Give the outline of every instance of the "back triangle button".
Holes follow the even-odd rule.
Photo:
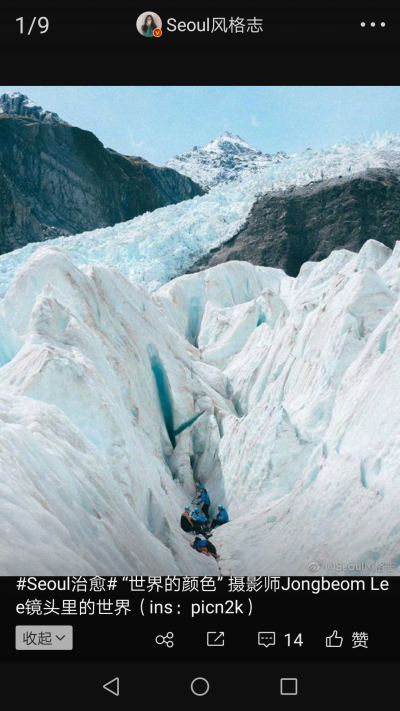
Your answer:
[[[102,687],[111,693],[116,696],[119,696],[119,679],[120,678],[116,677],[104,685]]]

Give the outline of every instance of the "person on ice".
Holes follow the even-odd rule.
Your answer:
[[[192,519],[199,522],[200,523],[207,523],[207,519],[206,517],[202,515],[201,509],[198,507],[196,507],[191,515]]]
[[[190,506],[186,506],[184,511],[181,516],[181,527],[185,532],[189,533],[194,532],[194,527],[193,522],[191,518],[191,508]]]
[[[198,503],[202,506],[202,510],[207,519],[209,518],[209,514],[208,514],[210,503],[211,503],[210,498],[206,489],[204,485],[200,485],[199,490],[199,494],[196,503]]]
[[[196,533],[206,534],[205,533],[207,527],[208,521],[202,514],[199,507],[196,507],[191,515],[191,519],[193,524],[193,528]]]
[[[218,512],[214,518],[212,522],[211,529],[215,529],[214,528],[222,525],[229,522],[229,516],[227,511],[222,504],[218,504]]]
[[[209,541],[203,537],[196,536],[194,543],[193,542],[192,547],[200,553],[202,553],[208,556],[210,555],[217,560],[219,559],[215,546]]]

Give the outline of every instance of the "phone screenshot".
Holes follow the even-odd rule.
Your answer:
[[[38,702],[111,708],[115,704],[157,706],[164,703],[237,707],[264,701],[280,708],[331,699],[336,703],[387,703],[397,694],[400,572],[400,93],[396,69],[400,24],[389,3],[206,3],[51,3],[32,0],[0,6],[3,85],[0,89],[0,652],[3,694],[19,707]]]

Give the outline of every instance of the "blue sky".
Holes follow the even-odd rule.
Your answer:
[[[375,131],[400,131],[400,87],[289,87],[151,87],[72,87],[0,86],[0,93],[20,90],[45,108],[55,111],[68,122],[94,132],[105,145],[126,154],[140,155],[161,166],[172,156],[198,145],[203,145],[226,130],[236,133],[265,152],[285,151],[291,153],[299,152],[309,147],[318,148],[351,138],[367,138]]]

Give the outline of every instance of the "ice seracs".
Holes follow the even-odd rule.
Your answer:
[[[218,575],[217,562],[195,553],[179,525],[181,510],[193,498],[195,479],[205,482],[214,504],[228,505],[231,522],[213,535],[223,574],[310,574],[312,561],[338,565],[321,572],[344,574],[348,565],[382,564],[386,575],[400,572],[399,477],[400,410],[397,405],[400,373],[398,252],[371,240],[356,254],[340,249],[321,263],[305,265],[296,280],[277,270],[234,262],[173,280],[152,294],[127,279],[117,268],[94,263],[78,270],[64,249],[42,245],[16,272],[0,307],[1,354],[0,385],[0,573],[4,574],[127,574]]]

